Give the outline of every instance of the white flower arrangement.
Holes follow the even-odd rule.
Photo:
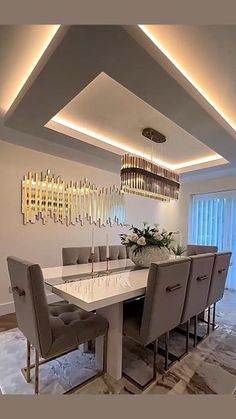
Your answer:
[[[121,239],[121,243],[127,247],[132,247],[135,253],[142,250],[146,246],[157,246],[160,248],[164,247],[170,250],[172,242],[174,241],[173,236],[174,232],[169,232],[165,229],[159,230],[158,224],[156,224],[151,228],[149,224],[145,221],[142,229],[136,228],[138,227],[131,226],[130,230],[133,232],[130,235],[126,234],[120,234]]]

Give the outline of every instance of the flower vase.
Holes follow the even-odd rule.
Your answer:
[[[139,250],[135,252],[135,248],[130,247],[129,253],[129,257],[133,262],[135,265],[148,268],[152,262],[168,261],[170,258],[170,253],[169,249],[165,247],[153,246],[145,246]]]

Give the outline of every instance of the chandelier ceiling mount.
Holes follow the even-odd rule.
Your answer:
[[[147,138],[156,143],[162,143],[166,142],[166,137],[164,135],[152,128],[144,128],[142,132],[142,135]]]

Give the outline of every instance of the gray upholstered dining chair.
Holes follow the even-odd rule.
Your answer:
[[[106,339],[108,327],[108,323],[106,319],[97,314],[86,312],[71,304],[65,302],[61,303],[48,305],[45,293],[43,276],[40,266],[20,259],[15,257],[8,257],[7,261],[13,295],[18,326],[21,331],[27,339],[27,368],[25,369],[27,382],[30,382],[31,360],[30,362],[31,346],[35,348],[35,393],[39,393],[39,366],[42,362],[39,362],[39,357],[45,358],[43,362],[58,357],[78,348],[79,345],[100,336],[104,336],[105,343],[104,348],[104,360],[103,371],[96,374],[92,379],[101,375],[106,371]],[[77,388],[81,386],[86,383],[81,383]]]
[[[146,389],[150,384],[156,380],[157,374],[157,364],[158,338],[165,333],[165,369],[168,369],[168,348],[169,332],[179,325],[181,318],[190,266],[190,258],[184,258],[182,259],[159,263],[152,263],[149,270],[148,279],[145,297],[143,300],[133,300],[124,304],[124,314],[123,333],[144,346],[148,346],[152,342],[154,350],[153,377],[144,385],[142,385],[123,372],[124,376],[135,385],[142,390]]]
[[[126,259],[127,257],[127,251],[125,246],[123,245],[110,245],[109,248],[109,259],[112,260]],[[100,261],[106,261],[106,246],[99,246],[99,249]]]
[[[213,266],[215,258],[215,254],[209,253],[207,254],[203,254],[195,255],[190,257],[191,261],[190,271],[187,286],[185,300],[182,314],[180,324],[182,325],[186,324],[186,351],[181,357],[186,354],[189,350],[189,343],[190,321],[193,317],[194,320],[194,333],[193,337],[194,341],[194,347],[196,346],[197,340],[201,340],[197,333],[197,323],[198,315],[204,311],[206,307],[209,290],[212,276]]]
[[[62,253],[63,265],[69,265],[84,264],[92,262],[91,253],[92,248],[90,247],[70,247],[68,248],[64,248],[62,249]],[[96,246],[94,249],[94,262],[98,262],[100,261],[99,252],[99,248]]]
[[[208,308],[208,333],[209,335],[210,323],[211,307],[213,304],[213,311],[212,330],[214,330],[216,325],[215,324],[216,307],[216,303],[223,298],[228,271],[229,269],[232,252],[217,252],[215,256],[212,275],[208,296],[205,308]]]
[[[216,253],[218,250],[217,246],[213,246],[199,245],[188,244],[187,247],[187,256],[191,256],[200,254],[209,253]]]

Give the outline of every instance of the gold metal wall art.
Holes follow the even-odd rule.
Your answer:
[[[83,225],[86,220],[99,226],[113,225],[114,224],[123,225],[125,221],[125,200],[124,195],[120,189],[114,185],[112,187],[99,189],[85,178],[84,181],[66,183],[60,176],[56,177],[48,170],[45,175],[36,173],[29,173],[23,177],[22,184],[22,211],[24,224],[33,223],[37,220],[41,219],[44,225],[50,218],[57,222],[65,223],[68,225],[79,223]]]

